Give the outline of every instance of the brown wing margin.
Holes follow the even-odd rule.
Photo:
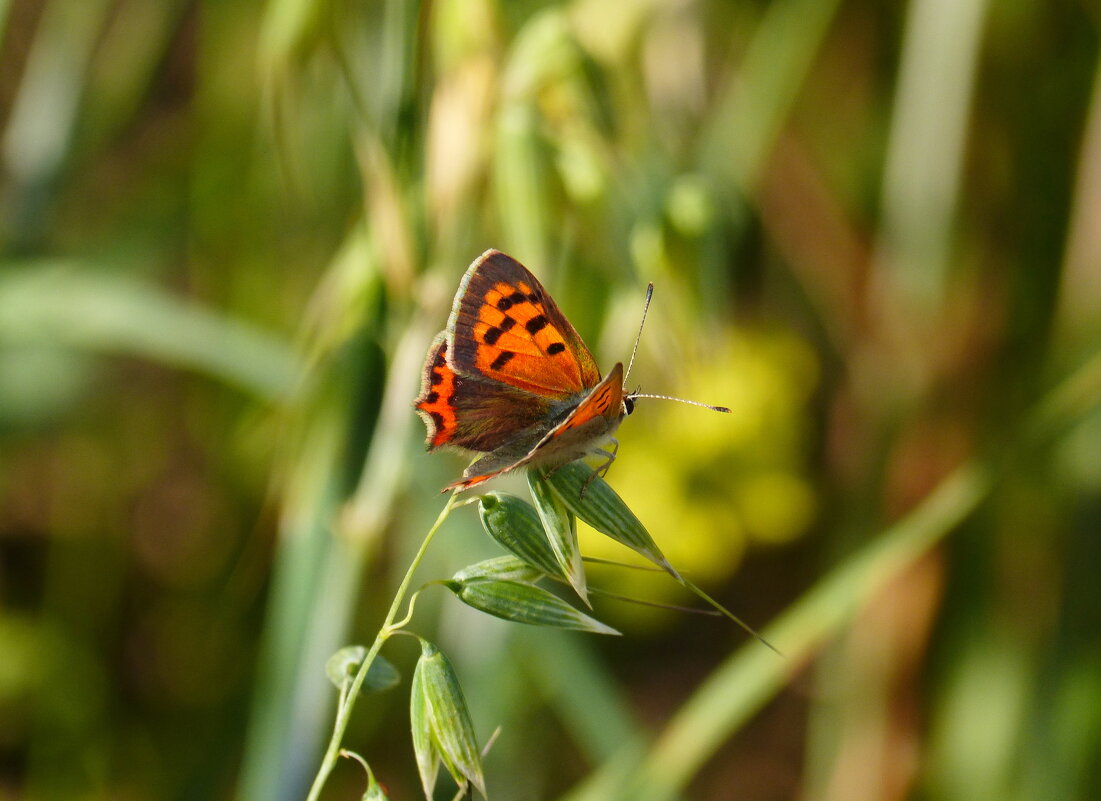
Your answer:
[[[429,348],[422,374],[421,391],[414,403],[415,410],[423,417],[427,431],[426,447],[431,450],[447,443],[455,434],[458,423],[453,403],[456,375],[447,363],[446,357],[447,345],[446,330],[436,336]]]

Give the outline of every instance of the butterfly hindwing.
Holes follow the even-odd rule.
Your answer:
[[[515,441],[495,452],[488,454],[470,465],[464,473],[463,479],[444,488],[463,490],[516,468],[537,465],[558,465],[580,458],[595,451],[601,443],[613,435],[624,415],[622,382],[623,368],[621,363],[617,363],[607,376],[572,409],[567,416],[536,441]]]
[[[449,323],[452,347],[448,358],[455,371],[461,374],[488,378],[535,395],[558,400],[575,397],[600,383],[600,374],[591,353],[538,280],[519,262],[496,250],[488,250],[471,265],[461,282]]]
[[[428,434],[426,443],[430,451],[446,444],[481,452],[495,450],[519,438],[539,438],[547,428],[547,420],[554,410],[547,399],[500,384],[459,374],[452,370],[447,359],[447,332],[441,332],[432,343],[423,369],[421,393],[416,400],[415,407],[425,421]]]
[[[421,391],[414,403],[415,408],[425,422],[427,431],[427,448],[433,449],[448,443],[455,435],[457,428],[457,420],[453,403],[456,376],[446,362],[446,332],[442,332],[436,336],[429,348],[422,374]]]

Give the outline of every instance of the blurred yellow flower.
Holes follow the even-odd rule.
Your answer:
[[[807,478],[805,407],[817,381],[817,364],[809,348],[791,333],[738,332],[730,335],[718,358],[708,363],[696,362],[685,367],[684,397],[727,405],[732,414],[716,414],[682,404],[642,398],[634,415],[620,428],[621,452],[608,479],[655,538],[673,566],[704,586],[717,584],[735,572],[749,543],[783,543],[801,536],[813,522],[816,509],[815,491]],[[598,583],[615,592],[642,599],[671,603],[683,602],[682,590],[643,571],[602,571]],[[590,556],[633,562],[620,546],[592,532],[582,530],[582,551]],[[666,617],[642,607],[624,611],[617,606],[614,613],[656,621]]]

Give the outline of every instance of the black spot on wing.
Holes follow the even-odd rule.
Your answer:
[[[503,333],[502,329],[495,327],[490,327],[485,332],[483,336],[483,341],[487,344],[494,345],[502,334]]]
[[[512,352],[502,351],[494,360],[490,365],[490,370],[499,371],[512,359],[514,355]]]
[[[444,425],[444,418],[439,412],[435,411],[429,411],[429,414],[433,422],[437,429],[442,429]]]
[[[566,346],[561,342],[555,342],[548,346],[547,351],[547,355],[556,355],[566,350]]]
[[[444,379],[443,373],[438,369],[433,368],[431,372],[431,381],[430,385],[434,387],[442,383]]]
[[[507,332],[516,325],[516,320],[515,320],[507,315],[505,315],[501,322],[496,326],[503,332]]]
[[[548,325],[547,318],[541,314],[532,318],[526,322],[525,327],[529,333],[533,335],[537,333]]]
[[[435,391],[431,391],[424,397],[423,402],[430,405],[435,404],[439,399],[439,394]]]

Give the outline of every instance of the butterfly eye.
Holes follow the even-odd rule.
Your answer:
[[[629,396],[625,396],[623,399],[623,403],[625,412],[625,416],[630,415],[634,410],[634,400]]]

